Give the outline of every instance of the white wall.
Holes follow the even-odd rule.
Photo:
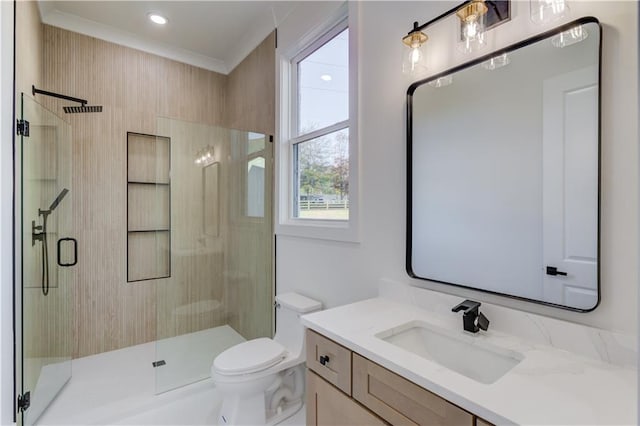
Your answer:
[[[329,307],[375,296],[379,279],[384,278],[408,284],[419,284],[441,291],[608,329],[636,333],[635,313],[637,309],[638,209],[637,49],[638,45],[637,3],[633,2],[571,2],[571,14],[566,20],[588,15],[597,16],[603,25],[602,112],[602,226],[601,234],[602,302],[593,313],[581,314],[411,279],[405,274],[405,93],[410,82],[401,72],[401,59],[404,47],[400,40],[415,20],[423,22],[454,6],[456,2],[385,2],[360,2],[351,6],[357,16],[350,29],[359,33],[360,176],[361,206],[360,243],[345,243],[281,236],[277,240],[277,292],[296,290],[323,301]],[[513,20],[496,30],[497,38],[493,43],[496,48],[528,37],[543,30],[530,23],[528,16],[528,2],[515,2]],[[319,23],[332,10],[321,10],[316,3],[299,6],[279,28],[279,43],[299,31],[300,19]],[[434,73],[471,58],[452,52],[451,47],[431,37],[429,69]],[[454,31],[443,22],[433,31],[443,34]]]
[[[12,169],[13,160],[12,147],[13,119],[13,2],[4,1],[0,3],[0,201],[0,267],[0,424],[4,425],[12,423],[13,417],[13,362],[12,299],[12,199],[13,174]]]

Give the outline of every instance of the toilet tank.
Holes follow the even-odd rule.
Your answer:
[[[323,305],[320,302],[297,293],[290,292],[281,294],[276,296],[276,333],[274,339],[285,347],[293,356],[304,355],[302,352],[304,341],[304,328],[300,320],[300,316],[309,313],[321,310]]]

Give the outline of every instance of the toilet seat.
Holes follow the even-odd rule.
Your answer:
[[[284,346],[274,340],[267,338],[257,338],[234,346],[226,350],[216,357],[213,364],[214,370],[218,373],[224,375],[238,375],[254,373],[268,368],[281,362],[286,356],[287,352]]]

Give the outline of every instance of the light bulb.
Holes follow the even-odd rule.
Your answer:
[[[157,13],[156,13],[151,12],[147,15],[150,20],[156,24],[160,25],[164,25],[167,24],[168,20],[167,18]]]
[[[453,83],[452,75],[448,75],[444,76],[428,82],[427,84],[435,88],[439,88],[444,87],[449,85]]]
[[[566,47],[585,40],[588,36],[588,32],[583,28],[584,27],[580,25],[556,35],[551,38],[551,42],[553,46],[560,48]]]
[[[530,17],[533,22],[537,24],[544,24],[554,22],[565,16],[569,9],[566,0],[530,0]]]
[[[582,26],[573,27],[570,31],[571,36],[575,39],[579,39],[583,40],[586,36],[586,32],[584,31]]]
[[[457,29],[456,37],[459,42],[458,45],[459,50],[468,53],[472,52],[485,46],[485,39],[486,17],[488,9],[483,0],[474,0],[457,10],[456,14],[459,19]]]
[[[411,69],[414,70],[416,65],[418,64],[422,56],[420,51],[417,47],[411,49],[410,56]]]
[[[465,23],[463,31],[465,39],[471,39],[475,37],[476,37],[478,30],[477,26],[477,22],[474,20],[470,20]]]
[[[424,45],[428,38],[426,35],[417,29],[417,21],[414,25],[414,31],[413,31],[403,38],[403,42],[409,49],[404,51],[403,56],[402,67],[403,73],[410,74],[417,76],[426,72],[426,59],[424,51]]]
[[[545,0],[548,6],[550,6],[553,14],[558,15],[564,13],[566,6],[564,0]]]
[[[462,30],[462,42],[460,46],[461,50],[465,52],[472,52],[484,46],[484,34],[478,21],[474,19],[463,23]]]
[[[509,64],[510,60],[506,52],[504,54],[494,57],[488,60],[481,63],[481,65],[484,69],[491,70],[495,70],[499,68],[503,67]]]
[[[403,62],[403,72],[410,74],[418,74],[426,71],[426,67],[424,54],[419,46],[417,46],[409,49],[407,53]]]

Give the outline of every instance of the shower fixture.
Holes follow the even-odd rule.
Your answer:
[[[47,233],[47,220],[49,215],[57,208],[59,204],[69,191],[67,188],[63,188],[59,195],[55,199],[47,210],[38,209],[38,217],[42,216],[43,220],[42,225],[37,225],[35,220],[32,221],[32,247],[38,241],[42,242],[42,277],[41,286],[43,295],[47,296],[49,291],[49,279],[48,256]]]
[[[102,106],[90,106],[86,105],[89,101],[82,99],[73,97],[39,89],[32,85],[32,93],[34,96],[37,94],[53,97],[79,103],[82,105],[78,106],[64,106],[63,109],[65,113],[83,113],[102,112]]]

